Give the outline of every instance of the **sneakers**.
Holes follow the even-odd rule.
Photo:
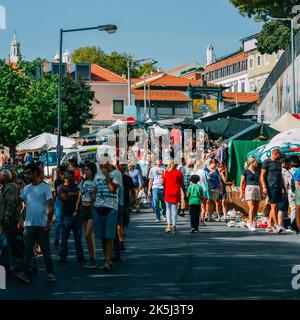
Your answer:
[[[176,226],[173,226],[171,230],[174,235],[176,232]]]
[[[295,234],[297,232],[291,229],[292,228],[288,228],[284,231],[287,233],[291,233]]]
[[[195,229],[193,227],[191,230],[192,235],[195,231]]]
[[[165,221],[166,221],[166,217],[164,216],[162,216],[162,220]]]
[[[155,222],[158,223],[160,222],[160,219],[156,219]]]
[[[29,278],[26,273],[22,271],[23,272],[16,273],[15,276],[17,279],[27,284],[30,282]]]
[[[196,228],[194,232],[196,233],[199,233],[199,230],[197,229]]]
[[[103,271],[108,271],[106,272],[112,271],[112,264],[107,262],[106,260],[104,264],[101,268]]]
[[[84,267],[86,269],[93,269],[97,268],[97,264],[95,260],[91,259],[90,259]]]
[[[48,282],[55,282],[56,280],[56,278],[54,274],[53,273],[49,273],[47,278],[48,280]]]
[[[274,227],[276,228],[275,229],[277,233],[278,234],[282,233],[284,231],[283,227],[282,227],[278,225]]]
[[[170,233],[172,230],[173,229],[169,226],[167,226],[165,230],[166,233]]]
[[[275,231],[272,227],[270,228],[266,228],[266,233],[273,233],[274,235]]]

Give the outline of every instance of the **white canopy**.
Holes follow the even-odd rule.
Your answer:
[[[57,135],[47,133],[43,133],[35,137],[29,139],[17,145],[16,150],[19,151],[27,152],[40,151],[46,151],[57,147]],[[61,136],[61,144],[64,148],[68,149],[75,148],[76,146],[76,142],[74,139]]]
[[[281,132],[292,129],[300,129],[300,120],[299,120],[291,114],[287,112],[283,115],[273,123],[270,127],[280,132]]]

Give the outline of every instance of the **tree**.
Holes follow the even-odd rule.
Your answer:
[[[251,17],[256,15],[260,16],[265,23],[260,34],[257,39],[258,49],[263,53],[272,53],[280,49],[286,49],[290,42],[290,33],[289,29],[290,27],[289,22],[280,22],[276,21],[268,22],[271,18],[292,18],[292,9],[298,2],[298,0],[229,0],[233,5],[238,8],[241,14],[245,16]]]
[[[0,65],[0,143],[9,147],[13,156],[17,144],[25,139],[30,135],[34,136],[44,132],[53,132],[57,125],[58,91],[58,77],[50,75],[37,79],[33,76],[34,64],[27,62],[21,63],[14,69],[1,60]],[[94,97],[94,92],[92,92],[90,86],[81,80],[74,81],[66,76],[63,80],[62,127],[63,134],[71,134],[79,131],[88,120],[92,118],[91,109],[91,103]]]
[[[257,38],[257,46],[259,51],[263,54],[267,53],[271,54],[280,50],[284,50],[290,45],[291,32],[290,28],[280,21],[274,20],[264,25],[264,26]]]
[[[120,53],[114,51],[107,55],[102,49],[98,47],[93,46],[91,47],[83,47],[75,50],[72,57],[74,63],[94,63],[115,73],[121,76],[127,75],[128,70],[127,66],[128,60],[130,63],[130,71],[132,77],[141,77],[145,73],[151,72],[155,70],[154,66],[150,64],[145,64],[141,65],[135,61],[132,55],[124,52]]]

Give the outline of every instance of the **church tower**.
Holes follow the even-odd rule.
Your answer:
[[[67,49],[65,53],[63,53],[62,62],[68,64],[68,65],[72,64],[72,56],[71,54]]]
[[[213,44],[209,44],[208,49],[207,47],[206,58],[206,64],[207,66],[215,62],[214,55],[214,49],[212,45]]]
[[[12,40],[11,45],[9,57],[8,62],[13,64],[16,63],[21,60],[20,44],[17,40],[16,33],[15,33]]]

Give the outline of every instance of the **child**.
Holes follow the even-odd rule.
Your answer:
[[[190,179],[190,185],[187,192],[188,194],[188,198],[189,208],[191,223],[191,233],[198,232],[200,216],[201,206],[201,202],[203,195],[203,191],[202,187],[198,184],[199,180],[200,179],[198,175],[192,175]]]

